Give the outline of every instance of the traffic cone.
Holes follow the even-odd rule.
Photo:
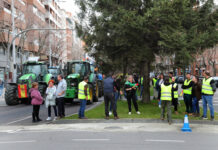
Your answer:
[[[192,132],[191,128],[189,126],[188,116],[186,115],[185,114],[184,121],[184,125],[182,129],[181,127],[181,131],[186,132]]]

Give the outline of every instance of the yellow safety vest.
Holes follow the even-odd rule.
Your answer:
[[[85,91],[85,87],[87,83],[84,81],[83,81],[79,83],[78,92],[78,99],[86,99],[85,93],[84,89]],[[90,100],[89,88],[89,86],[87,90],[88,98]]]
[[[172,83],[172,78],[169,78],[169,83]]]
[[[175,91],[174,92],[174,98],[178,98],[178,90],[177,90]],[[173,86],[173,88],[176,88],[177,84],[178,83],[174,83]]]
[[[212,88],[210,84],[210,83],[212,79],[211,77],[207,79],[205,78],[203,79],[202,90],[202,94],[213,95],[214,93]]]
[[[143,77],[141,77],[141,85],[143,85]]]
[[[172,85],[166,86],[163,84],[161,86],[161,100],[172,101]]]
[[[157,79],[153,78],[153,87],[157,87],[156,86]]]
[[[191,95],[192,93],[192,87],[191,87],[187,89],[184,89],[183,92],[185,94]],[[185,86],[188,86],[191,82],[191,80],[188,81],[187,78],[184,83]]]

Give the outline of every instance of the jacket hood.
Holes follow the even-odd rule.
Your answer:
[[[171,83],[166,83],[164,82],[165,87],[166,86],[169,86],[170,84]]]
[[[38,91],[36,90],[38,89],[32,88],[30,89],[30,93],[34,91]]]

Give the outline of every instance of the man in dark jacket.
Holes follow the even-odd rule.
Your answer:
[[[112,74],[111,74],[105,79],[104,80],[104,94],[105,110],[105,119],[107,119],[108,121],[109,117],[109,105],[110,101],[113,109],[114,118],[115,120],[120,118],[118,117],[116,109],[117,109],[115,105],[114,91],[115,83],[113,77],[112,79]]]
[[[192,100],[193,108],[193,114],[195,117],[199,117],[200,115],[199,100],[200,102],[201,96],[201,84],[199,82],[199,78],[197,77],[193,77],[192,81],[194,82],[193,89],[192,87],[192,92],[193,102]]]

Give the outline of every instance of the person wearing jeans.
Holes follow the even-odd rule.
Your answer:
[[[64,99],[66,92],[67,84],[65,80],[62,75],[58,75],[58,81],[59,81],[56,92],[56,97],[58,108],[58,114],[60,118],[64,118],[65,116],[65,106],[64,106],[65,104]]]
[[[78,92],[78,97],[80,101],[80,106],[78,118],[81,119],[87,119],[85,116],[85,111],[87,100],[89,100],[89,88],[87,82],[88,84],[88,77],[84,77],[84,80],[83,81],[79,83]]]
[[[192,102],[193,114],[195,117],[199,117],[200,115],[199,100],[200,102],[201,96],[201,84],[199,82],[199,78],[195,77],[192,78],[194,79],[192,79],[194,83],[192,90],[192,95],[193,99]]]
[[[202,92],[203,108],[203,114],[202,118],[205,119],[207,119],[207,104],[208,104],[210,111],[211,121],[215,120],[214,119],[214,113],[213,100],[213,96],[216,90],[215,82],[211,76],[210,78],[210,74],[209,71],[205,71],[207,72],[204,72],[204,76],[205,78],[203,80],[202,88]]]
[[[104,95],[105,111],[105,119],[108,120],[109,118],[109,107],[110,101],[112,106],[114,117],[115,120],[120,118],[118,117],[117,113],[117,109],[115,105],[114,93],[115,83],[113,77],[112,79],[112,75],[109,75],[104,81]]]

